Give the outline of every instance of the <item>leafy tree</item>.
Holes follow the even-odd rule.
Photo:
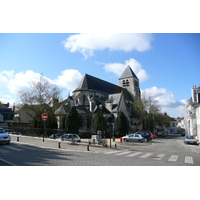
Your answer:
[[[18,94],[20,101],[20,107],[24,109],[29,116],[33,119],[34,123],[34,127],[39,128],[43,127],[43,123],[41,117],[42,113],[47,113],[49,117],[48,116],[47,124],[47,128],[56,128],[56,118],[54,114],[55,108],[56,110],[54,103],[60,97],[61,91],[58,87],[50,83],[46,78],[41,75],[40,74],[40,79],[36,81],[32,81],[29,85],[30,85],[30,89],[27,93],[27,91],[20,91]]]
[[[103,134],[103,120],[104,120],[102,111],[98,111],[95,116],[94,125],[93,124],[94,130],[97,134],[98,129],[99,130],[101,130]]]
[[[78,133],[79,127],[78,113],[75,106],[71,108],[69,113],[66,119],[66,123],[65,126],[67,131],[72,131],[70,132]]]
[[[118,114],[117,120],[116,123],[116,130],[119,134],[120,137],[125,135],[128,134],[128,126],[126,117],[122,111],[121,110]]]

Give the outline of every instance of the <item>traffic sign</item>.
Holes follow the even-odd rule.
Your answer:
[[[45,121],[48,119],[48,115],[45,113],[44,112],[41,116],[42,120]]]

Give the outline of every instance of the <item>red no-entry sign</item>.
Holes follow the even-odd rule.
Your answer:
[[[42,120],[45,121],[48,119],[48,115],[45,113],[44,112],[41,116]]]

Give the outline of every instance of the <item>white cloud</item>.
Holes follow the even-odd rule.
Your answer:
[[[184,107],[186,100],[176,100],[174,97],[173,93],[168,91],[164,88],[158,88],[154,86],[155,87],[148,88],[144,90],[141,90],[142,94],[143,97],[143,95],[150,96],[154,96],[157,101],[158,99],[158,104],[160,105],[163,112],[167,112],[170,116],[174,117],[183,116],[184,114]],[[174,116],[174,115],[178,115],[179,116]]]
[[[143,34],[135,33],[104,33],[106,34],[98,33],[100,34],[94,33],[90,34],[86,33],[80,33],[82,34],[77,34],[69,36],[63,43],[64,47],[70,51],[71,52],[77,52],[77,51],[83,54],[86,60],[89,57],[94,55],[94,51],[108,49],[111,51],[122,51],[129,52],[134,50],[136,51],[143,52],[148,50],[151,49],[151,42],[153,38],[152,34],[146,34],[148,33]]]
[[[72,69],[68,69],[61,72],[61,73],[55,81],[54,79],[54,84],[55,84],[68,90],[70,90],[75,89],[75,88],[78,84],[82,78],[82,77],[81,73],[77,70]]]
[[[11,93],[16,94],[20,91],[29,91],[30,89],[30,84],[32,81],[36,81],[40,79],[41,74],[33,72],[32,70],[27,70],[27,71],[14,74],[14,71],[6,71],[0,72],[0,86],[2,87],[6,87],[9,91]],[[62,87],[66,89],[66,90],[70,90],[75,89],[75,88],[80,81],[82,77],[81,73],[77,70],[72,69],[68,69],[61,72],[61,75],[58,75],[57,79],[53,80],[50,79],[44,76],[44,78],[48,80],[51,84],[54,84],[60,87]]]
[[[125,61],[125,64],[118,63],[114,63],[106,64],[104,67],[104,68],[107,72],[111,72],[117,75],[118,76],[120,76],[123,72],[125,68],[129,65],[132,69],[138,78],[139,78],[140,82],[142,82],[148,79],[149,77],[149,76],[145,70],[143,68],[142,70],[142,65],[137,61],[135,59],[131,58],[131,59]]]
[[[17,73],[10,79],[8,80],[8,84],[7,86],[11,93],[15,93],[16,94],[20,91],[22,91],[20,90],[26,91],[30,90],[30,84],[32,81],[39,80],[40,76],[40,74],[38,73],[33,72],[32,70],[28,70],[28,71]]]

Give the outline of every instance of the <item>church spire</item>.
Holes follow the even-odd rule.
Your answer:
[[[133,98],[140,98],[140,93],[139,80],[129,65],[128,65],[122,74],[119,79],[119,86],[120,86],[127,89],[130,93],[131,94],[135,97]]]
[[[128,65],[124,71],[119,79],[120,80],[121,79],[130,78],[134,77],[135,79],[139,80],[129,65]]]

